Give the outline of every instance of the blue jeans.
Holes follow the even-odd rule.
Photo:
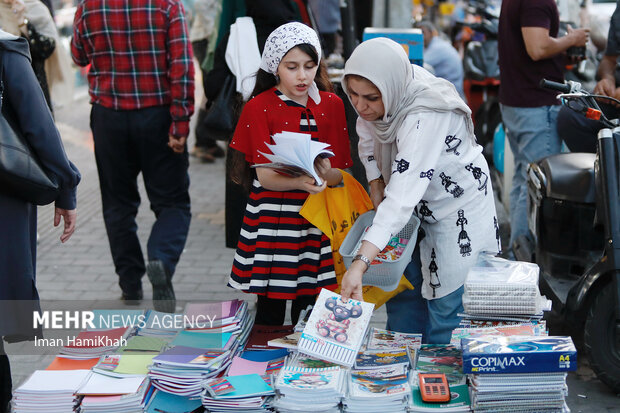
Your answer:
[[[406,267],[404,275],[412,284],[414,289],[401,292],[386,303],[386,307],[388,319],[386,326],[387,330],[409,333],[423,333],[423,342],[437,344],[449,343],[452,335],[452,330],[457,327],[460,321],[458,314],[463,311],[462,301],[463,287],[441,298],[430,300],[426,300],[421,294],[422,276],[419,249],[415,248],[411,263]]]
[[[519,236],[524,235],[529,236],[529,232],[527,220],[527,168],[528,164],[561,151],[561,141],[557,133],[556,123],[560,106],[545,106],[528,108],[524,107],[515,107],[500,105],[502,117],[506,132],[514,158],[515,168],[510,195],[510,219],[511,225],[510,248]]]
[[[136,178],[142,173],[147,195],[156,218],[151,230],[147,245],[148,260],[162,260],[169,276],[173,275],[186,241],[191,218],[189,193],[188,156],[187,151],[181,154],[174,153],[168,146],[168,131],[171,120],[168,106],[160,106],[134,110],[112,110],[94,103],[91,113],[91,126],[93,133],[102,200],[103,215],[116,272],[119,276],[119,285],[124,292],[131,293],[141,289],[141,278],[145,272],[145,264],[137,230],[136,216],[141,201]]]

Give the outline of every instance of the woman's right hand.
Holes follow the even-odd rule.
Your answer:
[[[354,261],[344,275],[341,281],[341,294],[343,302],[347,302],[349,298],[360,301],[363,301],[362,280],[366,264],[360,261]]]

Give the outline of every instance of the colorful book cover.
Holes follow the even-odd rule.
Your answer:
[[[351,370],[351,377],[362,377],[373,378],[373,379],[394,381],[399,380],[407,380],[407,376],[408,370],[407,366],[403,365],[393,365],[375,369],[362,370],[356,369]]]
[[[56,357],[52,362],[45,370],[89,370],[97,364],[99,363],[100,358],[80,359],[73,359],[61,357]]]
[[[208,333],[188,331],[183,330],[179,332],[170,344],[174,346],[182,346],[191,347],[214,350],[221,350],[229,348],[229,347],[234,339],[230,333]]]
[[[418,351],[416,369],[418,372],[431,373],[441,373],[445,374],[449,384],[465,384],[466,377],[463,373],[462,364],[462,353],[460,349],[452,345],[440,344],[424,344]]]
[[[304,390],[333,390],[340,391],[342,370],[338,367],[334,368],[316,369],[307,369],[291,367],[286,367],[281,370],[276,382],[276,388],[282,391],[287,389]]]
[[[297,352],[290,355],[287,359],[285,363],[287,367],[294,367],[308,369],[316,369],[338,367],[339,365],[335,363],[323,360],[310,356]]]
[[[157,390],[150,400],[146,409],[146,413],[183,413],[192,412],[202,406],[200,398],[192,398],[184,396],[181,396]]]
[[[525,373],[575,371],[577,367],[577,352],[571,338],[566,336],[551,336],[547,337],[527,336],[485,336],[474,338],[466,338],[462,340],[463,356],[463,372],[477,374],[494,373]]]
[[[548,335],[547,331],[538,324],[526,323],[522,323],[518,324],[502,326],[469,328],[457,328],[452,331],[451,344],[460,347],[462,338],[479,337],[488,335],[501,336],[509,336],[513,335],[528,336],[546,336]]]
[[[388,398],[399,398],[409,394],[411,391],[407,378],[401,379],[395,378],[391,379],[385,378],[377,378],[370,376],[352,375],[349,385],[349,397],[356,398],[375,398],[379,397]]]
[[[344,303],[340,295],[323,288],[320,293],[298,344],[298,350],[303,353],[315,356],[319,358],[338,363],[348,367],[352,366],[363,340],[374,308],[373,304],[350,299]]]
[[[422,339],[422,334],[413,334],[397,332],[373,327],[370,332],[368,343],[366,347],[368,349],[401,349],[409,347],[420,348]]]
[[[256,374],[246,374],[248,375],[232,376],[228,377],[227,379],[229,383],[235,390],[221,394],[216,398],[228,399],[233,398],[241,398],[257,396],[265,396],[274,394],[273,388],[266,382],[263,376]]]
[[[354,364],[357,369],[369,369],[380,368],[392,365],[409,365],[409,358],[406,349],[402,349],[400,350],[367,350],[358,354]]]
[[[227,377],[221,377],[204,382],[204,387],[207,391],[212,397],[217,397],[235,391],[234,386],[228,381]]]

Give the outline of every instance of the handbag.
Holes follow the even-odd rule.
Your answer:
[[[0,125],[0,191],[4,193],[37,205],[45,205],[51,203],[58,197],[60,190],[56,177],[51,173],[46,172],[22,133],[13,110],[8,103],[4,101],[4,91],[3,64],[0,62],[0,104],[1,108]]]
[[[227,140],[234,130],[236,122],[235,116],[236,88],[236,80],[234,75],[228,74],[225,79],[223,85],[209,109],[197,133],[212,139],[219,140]]]

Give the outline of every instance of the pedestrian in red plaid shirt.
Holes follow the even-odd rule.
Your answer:
[[[171,280],[186,241],[190,220],[188,161],[186,141],[194,105],[194,75],[191,48],[181,0],[84,0],[79,2],[75,16],[73,37],[71,45],[73,61],[82,67],[90,64],[88,79],[92,106],[91,120],[106,228],[123,298],[128,303],[136,303],[143,298],[141,279],[146,272],[153,286],[153,296],[156,310],[174,312],[175,298]],[[141,171],[147,194],[156,218],[147,244],[148,262],[146,267],[137,233],[136,216],[140,201],[136,177]]]

